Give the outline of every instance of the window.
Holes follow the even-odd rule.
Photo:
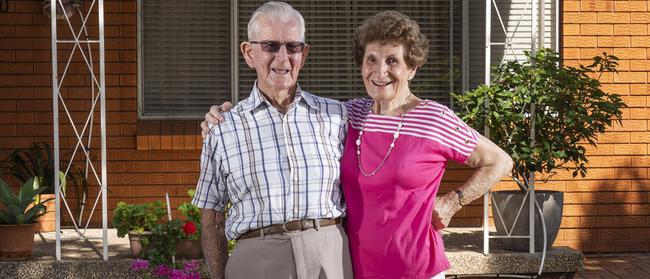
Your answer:
[[[211,104],[218,104],[226,100],[240,100],[248,97],[256,73],[247,66],[239,53],[238,43],[247,39],[247,23],[252,12],[265,1],[256,0],[226,1],[199,1],[139,0],[139,8],[139,47],[140,51],[139,114],[142,119],[168,119],[201,118]],[[306,41],[312,46],[305,67],[301,72],[299,82],[303,88],[318,95],[342,100],[366,96],[359,68],[354,61],[352,53],[352,33],[365,19],[383,10],[395,10],[405,13],[417,21],[429,39],[431,47],[428,61],[420,70],[410,86],[418,96],[450,105],[449,92],[460,92],[462,88],[472,87],[483,81],[484,72],[485,2],[468,0],[388,1],[334,0],[297,0],[288,2],[302,13],[306,21]],[[518,24],[515,42],[524,41],[530,33],[522,33],[527,27],[530,31],[530,8],[525,8],[526,0],[496,0],[506,24],[512,30]],[[493,61],[497,62],[504,57],[509,60],[507,51],[493,48]],[[493,42],[501,38],[494,32],[501,26],[493,11]],[[523,10],[529,13],[520,23],[516,23]],[[552,14],[546,13],[547,21],[552,24]],[[463,27],[467,38],[463,41]],[[461,53],[468,53],[464,60]],[[519,48],[526,48],[524,43]]]

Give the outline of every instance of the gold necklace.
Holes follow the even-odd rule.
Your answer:
[[[394,148],[396,141],[400,134],[406,112],[406,105],[408,101],[412,95],[411,91],[403,102],[402,107],[402,112],[398,126],[396,131],[393,135],[392,141],[386,154],[382,160],[379,164],[373,171],[369,173],[365,172],[362,166],[361,159],[361,140],[366,122],[370,113],[372,109],[372,104],[370,107],[369,112],[362,124],[356,141],[356,150],[358,165],[359,169],[363,175],[367,177],[375,175],[381,168]]]

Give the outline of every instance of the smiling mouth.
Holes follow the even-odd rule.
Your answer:
[[[273,68],[272,67],[272,71],[275,73],[280,74],[285,74],[289,73],[289,69]]]
[[[393,83],[392,81],[384,82],[382,82],[371,80],[372,84],[379,87],[385,87]]]

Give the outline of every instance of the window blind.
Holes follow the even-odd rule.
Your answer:
[[[142,118],[199,118],[208,110],[210,105],[219,103],[231,99],[230,70],[230,1],[194,0],[179,1],[171,0],[141,0],[140,67],[140,113]]]
[[[312,46],[305,66],[301,71],[299,81],[301,87],[320,96],[344,100],[357,97],[366,97],[360,70],[354,61],[352,39],[354,30],[366,19],[381,11],[390,10],[400,11],[417,21],[430,41],[430,49],[428,61],[418,72],[410,87],[419,97],[435,100],[445,104],[449,104],[450,80],[450,35],[450,0],[422,1],[355,1],[331,0],[329,1],[287,1],[302,13],[306,23],[306,41]],[[248,40],[246,31],[248,20],[255,9],[265,1],[238,1],[239,19],[239,41]],[[244,59],[239,57],[239,99],[246,98],[255,79],[255,72],[246,65]],[[461,44],[459,40],[454,47],[460,55]],[[454,80],[461,80],[460,72],[457,68]],[[459,8],[457,23],[460,27],[462,15]],[[456,26],[457,37],[460,41],[461,28]],[[461,67],[459,56],[457,60],[457,67]],[[453,0],[457,3],[460,8],[460,1]]]

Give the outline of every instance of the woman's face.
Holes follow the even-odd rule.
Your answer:
[[[376,101],[386,101],[397,100],[396,97],[400,100],[409,94],[410,90],[408,86],[408,82],[415,74],[417,68],[409,68],[404,59],[404,48],[402,44],[396,44],[388,43],[384,44],[376,43],[370,43],[366,45],[362,66],[362,74],[367,94]]]

